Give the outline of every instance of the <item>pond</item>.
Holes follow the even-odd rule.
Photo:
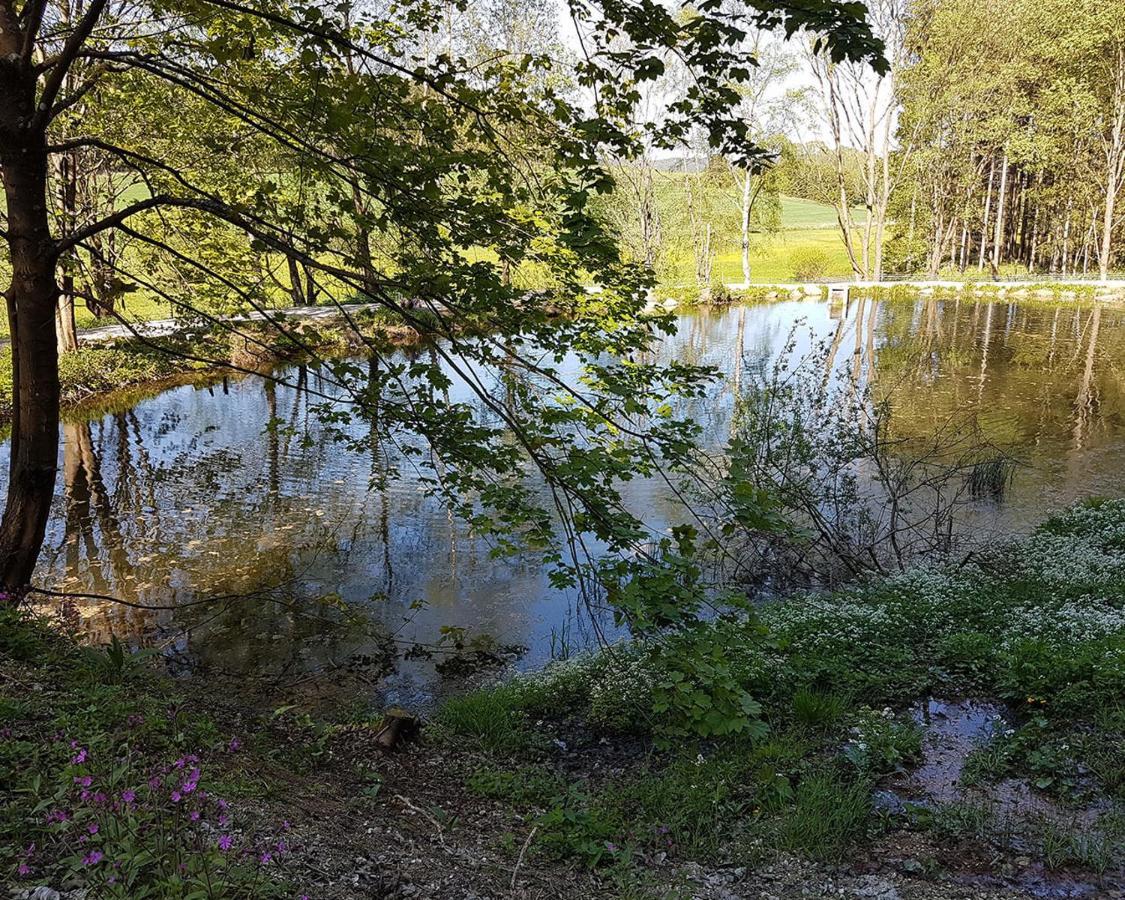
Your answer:
[[[311,408],[325,385],[317,368],[294,366],[277,372],[290,387],[252,376],[206,386],[179,386],[118,411],[64,421],[58,492],[37,577],[47,587],[119,597],[133,606],[83,599],[76,610],[92,640],[105,641],[109,634],[160,646],[173,665],[297,678],[353,671],[392,642],[400,648],[436,643],[453,628],[496,649],[512,644],[525,648],[516,665],[529,668],[590,643],[594,636],[575,596],[552,588],[537,559],[497,559],[406,470],[383,489],[371,489],[371,478],[387,465],[387,447],[354,453],[332,440]],[[658,351],[661,358],[716,366],[727,375],[686,411],[703,426],[706,443],[721,448],[728,437],[734,396],[749,372],[771,364],[783,353],[803,356],[823,341],[836,377],[889,384],[897,426],[923,434],[952,415],[974,412],[986,437],[1018,457],[1020,465],[1005,498],[975,511],[972,527],[1024,533],[1051,511],[1086,495],[1121,495],[1125,468],[1125,310],[1112,307],[979,301],[967,299],[854,300],[846,307],[817,299],[686,312]],[[368,679],[382,701],[415,704],[441,689],[432,661],[407,657],[387,676]],[[678,503],[665,485],[654,480],[628,484],[626,499],[648,524],[659,530],[677,520]],[[219,606],[192,603],[212,595],[241,595]],[[350,606],[379,627],[348,617]],[[0,466],[7,467],[7,444],[0,446]]]

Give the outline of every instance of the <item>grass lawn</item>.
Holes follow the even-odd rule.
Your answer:
[[[782,231],[771,235],[760,235],[751,248],[751,281],[758,283],[791,282],[795,280],[794,260],[801,254],[812,251],[823,253],[827,263],[825,278],[845,278],[851,276],[851,268],[843,243],[836,228],[809,228]],[[737,283],[742,281],[741,256],[736,250],[716,256],[713,266],[714,279],[726,283]]]
[[[781,229],[774,233],[754,235],[751,248],[751,281],[757,283],[797,282],[798,262],[812,255],[822,257],[824,279],[849,278],[853,272],[837,227],[835,210],[830,206],[806,199],[785,196],[782,200]],[[742,282],[741,253],[735,246],[716,254],[713,263],[713,280],[729,284]],[[666,278],[664,283],[694,284],[693,272],[686,270],[671,278]],[[857,223],[864,221],[865,212],[856,209],[854,216]]]
[[[786,230],[801,229],[835,229],[837,223],[835,210],[832,206],[803,198],[785,196],[781,197],[781,212],[782,228]],[[866,211],[856,207],[853,211],[853,219],[858,225],[866,220]]]

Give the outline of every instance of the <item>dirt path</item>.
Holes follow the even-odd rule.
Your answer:
[[[145,338],[164,337],[178,333],[186,327],[182,319],[168,318],[135,323],[98,326],[78,330],[80,343],[89,344],[129,338],[138,335]],[[311,306],[271,309],[232,316],[221,316],[215,318],[228,323],[271,321],[280,318],[306,321],[332,318],[341,314],[341,309],[351,314],[379,307],[377,303],[363,303],[326,306]]]
[[[136,337],[151,339],[171,336],[187,329],[186,321],[176,318],[165,318],[145,321],[137,320],[122,324],[102,325],[77,329],[77,334],[80,344],[87,346]],[[310,306],[269,309],[230,316],[215,316],[216,320],[227,323],[269,321],[281,318],[288,320],[312,321],[333,318],[340,315],[342,310],[352,314],[379,307],[378,303],[352,303],[328,306]],[[0,349],[11,343],[7,336],[0,339]]]

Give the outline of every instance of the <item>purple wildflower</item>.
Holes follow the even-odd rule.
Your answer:
[[[92,783],[92,777],[88,775],[83,776],[76,776],[74,779],[74,783],[84,788],[90,787]]]
[[[224,834],[219,837],[218,842],[219,849],[224,852],[228,851],[232,844],[232,838],[228,835]]]
[[[28,866],[26,862],[20,862],[18,869],[18,873],[19,877],[25,877],[29,875],[31,871],[30,867]]]
[[[74,765],[79,765],[85,762],[88,756],[88,752],[86,748],[81,748],[74,756],[70,762]]]
[[[99,825],[96,823],[90,823],[87,828],[87,831],[92,835],[97,834],[99,830]]]
[[[260,861],[262,865],[268,864],[272,861],[273,857],[272,853],[268,851],[264,851],[260,857]]]
[[[122,792],[121,798],[124,803],[129,804],[135,803],[136,795],[132,789],[127,789]]]
[[[91,850],[83,859],[83,865],[89,866],[91,865],[95,865],[103,859],[104,855],[100,850]]]
[[[69,815],[65,810],[57,809],[48,813],[46,819],[47,824],[52,824],[65,822],[69,819]]]
[[[170,798],[173,803],[178,803],[181,801],[182,797],[181,793],[178,791],[172,791]]]
[[[200,820],[201,816],[200,812],[197,810],[193,810],[190,814],[190,820],[193,822],[197,822]]]
[[[240,739],[236,737],[232,737],[229,743],[228,747],[230,752],[236,752],[240,749],[241,745]]]

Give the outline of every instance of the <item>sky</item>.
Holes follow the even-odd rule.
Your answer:
[[[786,115],[771,117],[783,123],[781,130],[787,137],[798,143],[819,142],[831,144],[832,135],[823,112],[819,110],[820,96],[816,80],[804,49],[804,38],[799,35],[789,41],[796,64],[793,70],[770,86],[765,95],[765,105],[784,108]],[[579,55],[582,51],[576,26],[571,17],[566,0],[556,0],[560,41],[569,52]],[[657,115],[661,100],[657,97],[649,105],[649,115]],[[766,48],[773,43],[784,43],[779,33],[767,39]],[[869,89],[875,82],[874,73],[869,71],[865,84]],[[666,151],[656,156],[678,156],[684,151]],[[854,145],[857,141],[847,140],[845,135],[845,143]]]

